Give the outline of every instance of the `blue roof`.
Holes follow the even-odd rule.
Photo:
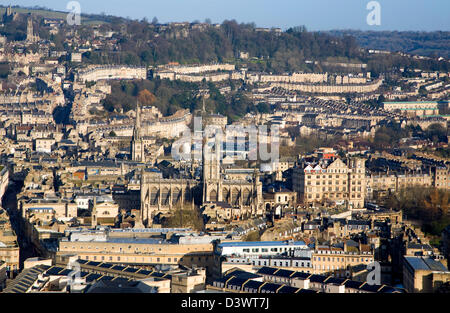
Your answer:
[[[237,269],[225,276],[228,277],[235,277],[246,280],[251,279],[262,277],[261,275],[256,274],[249,272],[244,271],[239,269]]]
[[[103,276],[99,274],[97,274],[92,273],[86,277],[86,281],[89,282],[91,282],[100,278],[101,277]]]
[[[241,288],[247,281],[247,279],[237,278],[239,277],[234,277],[229,280],[227,284],[227,288],[230,288],[230,286],[237,286]]]
[[[136,268],[132,268],[128,267],[123,271],[127,272],[134,273],[138,271],[140,269]]]
[[[265,266],[261,268],[257,271],[257,274],[268,275],[273,275],[278,269],[279,268],[267,267]]]
[[[125,238],[121,237],[123,238],[108,238],[107,242],[118,243],[124,243],[143,244],[159,244],[163,243],[166,244],[171,242],[161,239],[149,238]]]
[[[116,265],[111,268],[111,269],[119,271],[123,271],[126,267],[118,265]]]
[[[276,292],[282,285],[271,283],[265,283],[267,284],[263,284],[265,285],[261,287],[260,291],[264,290],[267,291],[272,292]]]
[[[245,290],[245,288],[254,289],[258,290],[259,288],[263,283],[263,282],[252,280],[250,280],[243,286]]]
[[[284,286],[280,288],[277,293],[288,293],[290,294],[295,293],[299,291],[299,288],[297,288],[289,286]]]
[[[65,269],[60,267],[54,266],[53,267],[47,270],[46,273],[48,275],[57,275],[63,270]]]
[[[53,208],[49,207],[36,207],[32,208],[28,208],[28,210],[53,210]]]
[[[218,246],[223,247],[231,247],[240,246],[245,247],[270,246],[277,246],[281,245],[285,246],[296,245],[305,245],[305,242],[301,241],[290,242],[282,241],[258,241],[254,242],[223,242],[218,245]]]
[[[274,276],[285,277],[287,278],[292,276],[295,272],[290,270],[280,269],[274,273]]]
[[[291,277],[291,278],[295,278],[306,279],[312,275],[312,274],[304,272],[295,272]]]
[[[148,275],[152,273],[151,271],[147,271],[147,270],[140,269],[138,273],[144,275]]]
[[[310,289],[302,289],[297,293],[318,293],[318,291]]]
[[[434,260],[430,258],[416,257],[405,257],[405,259],[411,267],[415,270],[422,270],[443,271],[448,271],[448,269],[441,263]]]

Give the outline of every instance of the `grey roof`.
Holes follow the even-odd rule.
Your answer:
[[[430,245],[426,244],[412,243],[408,243],[407,246],[407,248],[415,249],[419,249],[432,250],[432,247]]]
[[[117,243],[124,243],[143,244],[157,244],[166,243],[164,244],[171,243],[165,240],[152,238],[129,238],[123,237],[121,238],[108,238],[108,242]]]
[[[370,221],[356,220],[348,220],[348,225],[366,225],[370,226]]]
[[[24,270],[18,275],[14,281],[9,284],[7,288],[2,292],[7,293],[26,293],[27,290],[31,288],[31,287],[38,278],[39,274],[41,274],[45,271],[51,267],[44,265],[39,265],[28,269]]]
[[[443,264],[430,258],[420,257],[406,256],[408,257],[404,257],[406,262],[415,270],[422,270],[439,271],[443,271],[447,272],[448,270]]]

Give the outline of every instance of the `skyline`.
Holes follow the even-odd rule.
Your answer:
[[[140,20],[144,17],[151,21],[155,15],[160,23],[188,21],[192,22],[197,20],[201,22],[208,18],[214,23],[221,23],[225,20],[235,20],[240,23],[249,23],[253,22],[259,27],[279,27],[284,30],[294,26],[305,25],[308,30],[321,31],[339,29],[344,30],[351,29],[355,30],[380,31],[388,30],[395,31],[450,31],[450,21],[446,12],[450,12],[450,2],[443,0],[428,2],[421,0],[399,0],[395,1],[377,0],[381,8],[381,25],[368,25],[366,19],[370,11],[366,7],[370,0],[347,0],[340,2],[332,0],[305,1],[287,0],[277,1],[276,6],[270,0],[248,0],[243,3],[236,0],[231,0],[226,3],[215,0],[193,0],[189,1],[181,0],[169,0],[164,2],[133,0],[129,0],[126,7],[122,6],[123,1],[115,0],[107,1],[103,0],[95,1],[79,0],[82,14],[105,14],[131,18]],[[67,11],[66,6],[69,1],[47,0],[30,0],[8,1],[1,0],[0,4],[6,6],[11,4],[28,7],[40,6],[59,11]]]

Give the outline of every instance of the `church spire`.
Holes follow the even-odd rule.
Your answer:
[[[141,162],[145,161],[145,158],[144,143],[142,139],[141,128],[141,114],[140,116],[141,110],[139,102],[139,100],[136,105],[136,117],[135,126],[134,126],[132,139],[131,146],[131,152],[132,160],[136,161]]]
[[[139,101],[137,101],[136,110],[136,119],[134,129],[134,134],[133,132],[134,139],[140,139],[141,135],[141,130],[140,132],[141,124],[140,107]]]

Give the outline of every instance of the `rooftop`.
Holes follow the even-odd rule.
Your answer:
[[[237,246],[244,247],[249,247],[270,246],[278,246],[282,245],[289,246],[293,246],[297,245],[306,246],[306,244],[302,241],[295,241],[291,242],[285,241],[258,241],[254,242],[223,242],[218,245],[221,247],[239,247]]]
[[[422,270],[437,271],[441,271],[448,272],[448,269],[441,263],[431,258],[423,257],[405,256],[407,257],[404,257],[407,263],[415,270]]]

